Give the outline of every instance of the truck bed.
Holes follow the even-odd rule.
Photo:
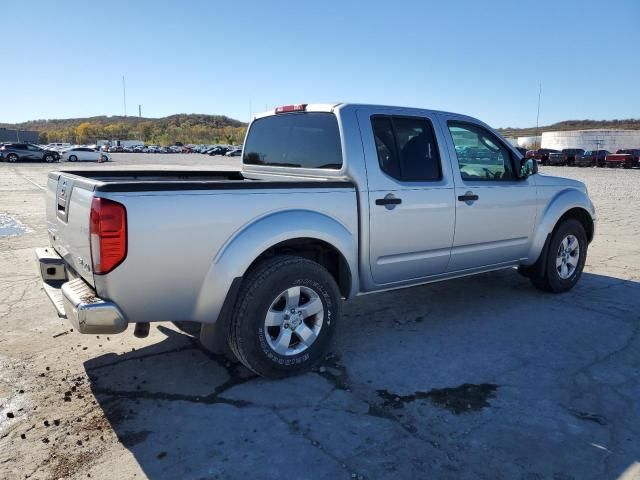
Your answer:
[[[98,192],[134,192],[157,191],[238,189],[252,189],[267,188],[271,189],[292,188],[353,188],[354,184],[348,180],[324,180],[319,178],[300,180],[295,179],[287,180],[257,180],[244,177],[240,171],[220,171],[136,170],[71,170],[50,172],[48,178],[57,182],[60,176],[71,177],[75,186]]]

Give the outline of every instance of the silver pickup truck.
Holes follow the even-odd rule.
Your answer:
[[[410,286],[516,266],[539,289],[558,293],[572,288],[581,276],[589,245],[594,235],[595,209],[582,182],[539,174],[535,161],[523,159],[498,133],[474,118],[457,114],[410,108],[349,104],[288,105],[254,117],[244,143],[241,171],[61,171],[48,174],[47,219],[50,246],[36,251],[45,288],[61,316],[66,316],[80,333],[118,333],[134,322],[141,335],[152,321],[200,322],[200,338],[207,349],[229,352],[259,375],[275,377],[309,368],[323,356],[341,316],[341,301],[362,294]]]

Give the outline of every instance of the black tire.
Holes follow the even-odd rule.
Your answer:
[[[68,161],[71,162],[76,162],[77,160],[77,156],[73,155],[72,155],[68,157]]]
[[[52,163],[55,161],[55,157],[53,155],[49,154],[48,154],[43,157],[43,161],[47,163]]]
[[[102,163],[103,162],[108,162],[108,157],[105,155],[101,156]]]
[[[19,158],[16,154],[12,153],[7,156],[7,161],[11,163],[15,163],[17,162]]]
[[[292,256],[279,256],[267,260],[259,264],[248,273],[240,289],[237,302],[232,315],[229,331],[229,346],[237,358],[247,367],[259,375],[271,378],[277,378],[306,371],[322,359],[328,347],[341,315],[341,296],[335,280],[327,270],[317,263],[304,258]],[[324,309],[322,325],[314,342],[300,353],[287,356],[278,353],[270,347],[266,336],[270,334],[265,327],[265,319],[268,309],[281,292],[296,286],[308,288],[318,295]]]
[[[586,258],[588,245],[587,237],[583,226],[577,219],[568,219],[557,226],[552,235],[547,249],[544,253],[546,257],[541,259],[535,264],[527,275],[535,287],[543,291],[555,293],[561,293],[569,290],[575,286],[582,274]],[[580,252],[576,268],[572,275],[566,279],[561,278],[556,267],[556,260],[561,243],[568,235],[572,235],[576,237],[578,241]]]

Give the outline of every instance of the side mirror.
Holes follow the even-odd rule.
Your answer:
[[[520,178],[525,179],[532,175],[538,173],[538,164],[535,158],[521,158],[520,161]]]

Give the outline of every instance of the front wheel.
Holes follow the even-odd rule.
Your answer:
[[[53,155],[49,155],[49,154],[44,156],[44,161],[47,163],[53,163],[55,161],[55,157]]]
[[[537,271],[531,272],[530,278],[534,286],[544,291],[559,293],[570,290],[578,281],[582,273],[586,259],[588,243],[583,225],[577,219],[568,219],[558,226],[552,236],[544,259],[536,264]]]
[[[68,158],[69,163],[70,162],[74,162],[77,161],[77,157],[74,155],[70,155]]]
[[[293,256],[278,256],[262,262],[250,271],[242,285],[232,317],[229,332],[229,345],[235,355],[245,366],[262,376],[275,378],[308,370],[322,358],[328,347],[341,314],[341,296],[335,280],[327,270],[317,263],[307,259]]]

